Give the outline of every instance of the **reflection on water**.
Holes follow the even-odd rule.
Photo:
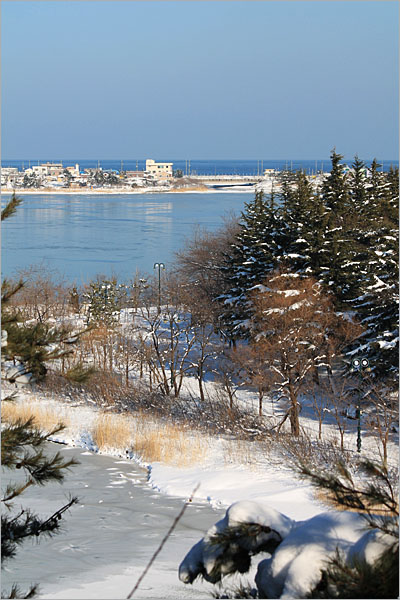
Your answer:
[[[100,273],[110,274],[115,273],[122,279],[129,279],[137,271],[152,272],[154,262],[162,261],[167,265],[172,262],[175,252],[182,247],[185,239],[191,235],[197,224],[213,231],[222,225],[221,216],[233,212],[239,215],[245,203],[252,199],[252,193],[216,193],[212,194],[168,194],[168,202],[164,194],[106,195],[22,195],[24,202],[13,217],[4,223],[2,263],[3,276],[10,276],[18,270],[33,264],[44,263],[61,271],[69,279],[81,283]],[[2,207],[9,197],[2,197]]]

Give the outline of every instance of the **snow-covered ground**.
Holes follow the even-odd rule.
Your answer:
[[[41,585],[41,597],[45,599],[88,598],[106,599],[126,597],[182,506],[182,499],[187,499],[196,485],[201,484],[193,502],[134,597],[141,598],[190,598],[209,597],[210,584],[196,583],[194,587],[184,585],[178,581],[178,566],[190,548],[221,515],[221,509],[238,500],[257,500],[300,520],[321,512],[322,507],[315,499],[309,486],[294,479],[290,469],[270,467],[267,460],[248,465],[226,447],[231,443],[221,438],[207,438],[207,453],[185,468],[160,462],[145,463],[132,454],[126,457],[126,448],[109,448],[98,453],[91,431],[99,410],[73,401],[64,402],[56,398],[41,398],[26,388],[18,390],[18,402],[36,404],[68,421],[68,429],[55,437],[69,445],[55,447],[65,452],[76,452],[82,464],[68,472],[63,488],[81,497],[82,504],[72,508],[66,519],[66,532],[40,544],[33,553],[29,543],[22,547],[15,560],[11,560],[2,583],[18,581],[24,589],[33,581]],[[21,496],[21,502],[44,515],[50,514],[64,503],[63,489],[54,485],[32,490]],[[13,390],[7,383],[3,388],[3,395]],[[147,513],[150,526],[145,528]]]
[[[155,186],[143,186],[136,188],[127,187],[123,188],[97,188],[93,189],[89,188],[72,189],[68,188],[44,188],[42,189],[20,188],[16,190],[7,188],[1,188],[1,194],[6,195],[11,195],[15,190],[17,194],[32,195],[78,195],[82,196],[89,195],[131,195],[147,193],[169,193],[173,194],[178,193],[197,193],[201,194],[214,193],[226,193],[227,191],[237,193],[241,192],[246,193],[259,190],[265,193],[270,193],[273,187],[277,192],[279,185],[269,179],[256,184],[253,186],[245,185],[234,185],[227,187],[215,188],[211,187],[207,190],[204,185],[201,189],[196,189],[196,184],[191,186],[176,188],[163,185]]]
[[[174,465],[158,462],[147,463],[140,457],[129,451],[129,458],[148,471],[148,484],[154,489],[166,495],[188,498],[195,485],[200,484],[200,488],[196,494],[196,500],[208,503],[217,508],[226,507],[238,500],[249,499],[257,501],[266,500],[271,507],[291,514],[292,518],[299,519],[309,518],[321,510],[321,504],[315,499],[310,486],[295,479],[291,469],[284,465],[269,464],[268,456],[263,457],[252,448],[253,442],[240,443],[230,438],[202,435],[206,451],[200,451],[198,457],[192,456],[192,464],[188,466]],[[79,447],[92,452],[123,458],[127,457],[127,447],[110,447],[99,451],[93,439],[92,433],[99,411],[97,407],[74,401],[66,401],[56,397],[40,397],[32,389],[18,389],[17,401],[21,403],[29,402],[31,406],[38,406],[59,415],[61,420],[68,420],[68,425],[65,431],[56,435],[54,441],[63,442],[70,447]],[[3,395],[9,393],[15,388],[6,383],[3,387]]]
[[[310,486],[298,480],[287,465],[270,462],[267,452],[264,457],[255,451],[251,462],[249,449],[242,442],[235,454],[235,442],[223,437],[206,436],[206,452],[200,452],[198,458],[192,456],[191,464],[183,466],[158,461],[147,463],[124,447],[111,447],[99,452],[93,440],[92,430],[100,409],[72,399],[66,401],[56,397],[40,397],[28,388],[18,390],[18,402],[39,405],[67,420],[69,427],[55,438],[68,446],[60,446],[64,452],[77,452],[83,463],[66,476],[65,489],[82,497],[82,504],[72,508],[66,520],[68,531],[43,544],[32,553],[28,543],[22,548],[6,573],[6,581],[20,581],[23,586],[35,581],[40,583],[42,599],[90,598],[105,599],[126,597],[182,506],[182,499],[187,499],[196,485],[200,484],[195,500],[136,593],[136,598],[196,598],[209,596],[210,584],[198,582],[194,586],[186,586],[178,581],[178,567],[187,552],[221,516],[221,511],[235,502],[249,500],[284,514],[296,522],[311,518],[327,509],[315,497]],[[55,483],[49,493],[48,487],[31,491],[22,497],[22,502],[47,515],[64,503],[59,488]],[[5,384],[3,394],[13,391],[13,386]],[[47,568],[39,569],[42,560]],[[244,578],[252,579],[253,572]]]
[[[293,522],[300,522],[314,517],[328,509],[315,496],[310,485],[298,479],[289,465],[262,441],[240,440],[227,432],[219,435],[187,429],[180,433],[179,446],[163,459],[147,459],[134,448],[140,425],[145,435],[155,426],[151,416],[114,414],[112,405],[100,407],[81,395],[76,396],[46,393],[27,387],[17,388],[6,382],[3,386],[3,397],[13,391],[18,391],[17,403],[39,409],[66,423],[67,428],[53,440],[62,443],[63,452],[78,452],[83,463],[66,476],[65,488],[83,498],[81,505],[72,508],[67,520],[68,532],[59,536],[32,552],[29,543],[25,545],[10,564],[5,580],[19,582],[25,587],[35,581],[42,585],[42,598],[125,598],[183,505],[195,487],[199,485],[193,505],[188,507],[185,516],[136,594],[136,598],[193,598],[208,594],[202,583],[196,583],[195,589],[178,582],[178,567],[187,552],[221,516],[221,511],[237,501],[251,501],[285,515]],[[129,426],[132,439],[97,448],[95,432],[100,417],[110,422],[121,418]],[[21,498],[22,503],[49,515],[64,502],[46,487],[28,491]],[[315,439],[318,435],[318,420],[311,404],[304,402],[300,418],[302,429]],[[235,399],[236,405],[257,415],[259,398],[252,389],[240,388]],[[285,405],[265,396],[263,406],[263,417],[279,420],[285,412]],[[343,445],[356,456],[356,421],[350,419],[346,425]],[[362,454],[376,458],[380,446],[376,438],[363,435]],[[323,427],[325,439],[339,438],[332,414],[326,413]],[[194,377],[186,376],[181,395],[196,398],[198,394],[198,383]],[[217,384],[209,378],[204,384],[206,396],[216,399]],[[389,463],[395,465],[397,461],[397,450],[393,440],[389,445]],[[160,438],[167,429],[169,422],[158,419],[157,425]],[[121,311],[120,324],[128,329],[130,314]],[[37,560],[45,561],[46,569],[39,571]]]

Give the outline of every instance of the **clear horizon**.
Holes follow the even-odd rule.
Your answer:
[[[164,157],[185,156],[193,160],[313,160],[327,160],[333,146],[349,160],[355,156],[398,160],[398,2],[366,0],[340,2],[286,1],[243,2],[157,1],[148,2],[104,1],[45,2],[21,0],[2,0],[2,150],[3,160],[30,160],[7,157],[26,156],[81,156],[76,160],[90,160],[97,156],[109,156],[103,160],[120,160],[122,156]]]
[[[289,161],[298,162],[303,161],[307,162],[318,161],[330,161],[330,156],[314,157],[295,157],[273,158],[198,158],[189,157],[191,158],[161,157],[150,156],[157,161],[183,162],[187,160],[201,162],[255,162],[259,161],[270,162],[280,162]],[[1,162],[41,162],[51,161],[55,163],[59,161],[63,162],[68,161],[84,161],[117,162],[122,160],[124,162],[144,161],[150,157],[132,158],[123,157],[109,158],[103,158],[91,157],[85,158],[79,157],[75,158],[65,157],[58,157],[56,158],[47,157],[43,158],[2,158]],[[389,158],[373,156],[367,157],[359,156],[360,160],[371,161],[375,158],[387,162],[391,161],[398,163],[400,158]],[[344,156],[343,161],[350,161],[354,159],[354,156]],[[336,151],[340,154],[339,150]]]

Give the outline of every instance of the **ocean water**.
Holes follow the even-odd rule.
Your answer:
[[[276,160],[196,160],[174,159],[170,157],[154,157],[159,162],[173,162],[173,170],[181,169],[184,174],[201,175],[231,174],[244,175],[257,175],[267,168],[282,170],[287,169],[295,170],[302,169],[311,174],[317,171],[330,171],[330,158],[323,159],[305,160],[292,159]],[[79,164],[81,169],[100,166],[105,170],[112,169],[117,171],[124,170],[145,170],[145,159],[101,160],[94,159],[88,160],[55,157],[49,158],[37,157],[32,159],[2,160],[2,167],[17,167],[21,170],[30,166],[47,162],[61,162],[65,166]],[[382,160],[384,170],[388,170],[391,164],[399,165],[397,160]],[[351,159],[344,163],[351,164]],[[370,160],[365,162],[370,165]]]
[[[134,276],[137,270],[141,273],[153,273],[154,262],[162,262],[171,270],[175,252],[182,248],[186,238],[190,239],[197,226],[213,232],[222,225],[224,216],[233,212],[239,215],[247,201],[253,198],[253,193],[218,192],[214,193],[170,193],[107,195],[72,195],[54,194],[20,195],[24,200],[16,214],[5,222],[2,231],[2,277],[15,276],[19,270],[33,266],[43,265],[59,271],[70,281],[74,281],[79,285],[90,280],[98,274],[115,274],[123,281],[127,281]],[[2,198],[2,206],[8,201],[6,196]]]

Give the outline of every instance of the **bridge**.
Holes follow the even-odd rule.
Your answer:
[[[259,175],[252,176],[250,175],[190,175],[190,179],[195,182],[212,187],[217,188],[239,186],[248,186],[250,187],[260,182],[265,180],[265,178]]]

